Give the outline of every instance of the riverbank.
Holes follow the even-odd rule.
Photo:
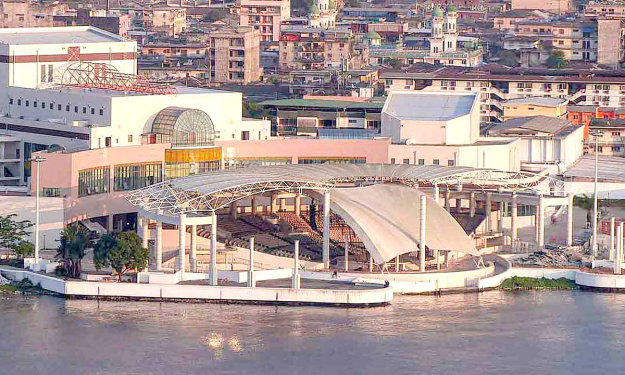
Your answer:
[[[506,291],[531,290],[572,290],[577,288],[575,281],[565,278],[550,279],[544,277],[540,278],[522,277],[514,276],[503,281],[499,289]]]
[[[36,296],[46,295],[53,296],[58,296],[58,294],[49,291],[42,288],[38,285],[33,285],[31,281],[26,278],[16,282],[12,282],[4,283],[0,285],[0,294],[10,294],[17,295]]]

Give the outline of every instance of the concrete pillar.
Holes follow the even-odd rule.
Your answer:
[[[460,213],[462,208],[462,199],[460,198],[456,198],[455,201],[455,209],[457,213]]]
[[[142,247],[145,248],[149,248],[149,219],[146,217],[141,217],[141,229]],[[150,251],[148,259],[148,264],[146,268],[149,268],[150,263],[154,260],[154,255],[152,251]]]
[[[373,258],[371,254],[369,252],[369,272],[372,273],[373,271]]]
[[[437,270],[440,270],[440,252],[439,250],[435,250],[435,254],[436,264]]]
[[[615,219],[613,216],[610,220],[610,235],[609,260],[614,261],[615,259]]]
[[[280,198],[279,203],[280,207],[280,211],[282,212],[286,211],[286,198]]]
[[[190,261],[189,259],[191,273],[192,272],[197,272],[197,226],[198,225],[195,224],[191,225],[190,242],[191,242],[190,247]]]
[[[349,271],[349,244],[347,236],[345,236],[344,241],[344,265],[345,271]]]
[[[156,239],[155,243],[156,255],[156,263],[155,268],[156,270],[160,270],[162,266],[163,244],[162,226],[162,222],[157,220],[156,225]],[[161,210],[159,210],[157,214],[161,215],[163,214]]]
[[[396,256],[395,261],[395,267],[396,273],[399,272],[400,258],[399,256]]]
[[[426,243],[426,217],[427,199],[425,195],[420,196],[420,271],[423,272],[425,271]]]
[[[433,197],[435,202],[440,204],[440,189],[436,183],[433,187]]]
[[[295,240],[294,247],[294,265],[292,281],[292,288],[296,289],[300,289],[301,283],[299,271],[299,254],[300,244],[299,240]]]
[[[217,215],[215,211],[213,211],[211,217],[212,220],[211,225],[211,255],[210,259],[209,280],[211,286],[217,286],[218,282],[217,259]]]
[[[545,208],[544,197],[541,195],[539,199],[539,213],[538,234],[539,232],[538,244],[540,249],[544,248],[545,242]]]
[[[326,190],[324,193],[323,216],[323,245],[322,256],[325,270],[330,268],[330,191]]]
[[[256,215],[257,213],[257,200],[255,196],[252,196],[251,201],[251,205],[252,215]]]
[[[179,232],[179,247],[178,264],[178,268],[180,272],[184,274],[186,266],[186,223],[185,225],[186,218],[186,214],[181,213],[179,217],[179,224],[178,228]]]
[[[237,214],[237,206],[236,202],[232,202],[230,205],[229,209],[229,213],[230,217],[234,220],[236,220],[238,215]]]
[[[112,215],[108,215],[107,220],[107,230],[108,234],[112,234],[114,229],[114,215],[110,214]]]
[[[295,204],[295,214],[299,216],[300,214],[301,216],[301,194],[297,193],[295,197],[295,201],[294,206]]]
[[[566,245],[568,246],[572,246],[573,244],[573,221],[574,199],[574,195],[572,194],[568,194],[567,221],[567,234]]]
[[[276,214],[278,210],[277,195],[277,193],[272,193],[271,196],[271,214]]]
[[[499,202],[498,205],[498,231],[502,233],[503,233],[504,227],[503,223],[504,213],[504,202]]]
[[[448,186],[445,189],[445,200],[444,205],[445,203],[445,209],[447,212],[451,212],[450,199],[451,201],[451,192]]]
[[[486,218],[486,231],[491,233],[492,229],[492,219],[491,215],[492,203],[492,193],[488,192],[487,194],[486,192],[486,198],[484,207],[484,211]]]
[[[254,248],[255,246],[254,241],[254,237],[249,238],[250,247],[249,262],[248,283],[247,282],[248,287],[255,287],[256,285],[254,266]]]
[[[512,196],[511,213],[511,237],[512,241],[516,241],[518,238],[518,217],[517,194],[513,192]]]
[[[623,250],[623,225],[619,224],[616,229],[616,254],[614,262],[614,273],[620,275],[622,270]]]
[[[475,192],[471,191],[473,192],[470,192],[470,217],[474,217],[476,212],[476,199]]]

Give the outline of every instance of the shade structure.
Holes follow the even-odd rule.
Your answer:
[[[377,263],[382,264],[402,254],[419,250],[420,241],[420,197],[426,194],[416,189],[396,184],[381,184],[347,189],[331,189],[331,209],[342,217],[360,238],[368,251]],[[430,198],[427,198],[426,211],[426,246],[432,249],[454,251],[479,256],[475,244],[458,223],[446,210]]]

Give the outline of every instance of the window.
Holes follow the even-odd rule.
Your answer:
[[[61,196],[60,192],[60,188],[43,188],[42,191],[42,195],[45,197],[59,197]]]
[[[148,164],[130,165],[122,165],[114,167],[114,190],[119,191],[132,190],[148,186],[162,181],[162,163],[146,163]]]
[[[439,159],[433,159],[433,165],[439,165],[440,163]]]
[[[536,108],[533,107],[528,107],[528,110],[532,111]]]
[[[86,107],[82,107],[82,113],[85,114],[86,114],[87,110],[87,108]]]
[[[620,153],[621,151],[621,147],[619,146],[613,146],[612,149],[613,152],[616,153]]]
[[[390,160],[390,164],[395,164],[396,160],[395,158],[391,158]]]
[[[22,101],[22,99],[18,99],[17,103],[19,107],[20,105],[21,107]]]
[[[66,105],[66,111],[69,112],[70,110],[70,105]]]
[[[41,67],[40,72],[41,70],[40,78],[40,82],[44,83],[45,82],[47,81],[46,72],[46,67],[45,65],[41,65]]]
[[[109,167],[100,167],[98,168],[88,169],[79,171],[78,189],[80,197],[85,196],[104,193],[109,193],[110,183],[109,178],[110,172]]]
[[[9,100],[9,104],[12,105],[13,105],[14,102],[13,98],[10,98]]]
[[[111,147],[111,137],[105,137],[105,147]]]
[[[29,107],[29,100],[26,100],[25,102],[25,106],[28,107]]]
[[[48,82],[53,82],[53,66],[54,65],[50,64],[48,66]]]
[[[128,135],[128,142],[131,143],[133,142],[133,135]]]
[[[617,131],[613,131],[611,134],[613,135],[611,136],[615,136],[620,137],[621,136],[621,132]]]
[[[41,108],[44,109],[46,108],[46,103],[44,102],[41,103]]]
[[[51,101],[49,104],[49,110],[53,110],[54,105],[53,104]]]
[[[77,113],[79,112],[79,110],[78,106],[75,106],[74,108],[74,112]]]
[[[409,164],[410,160],[408,158],[404,158],[403,160],[403,164]]]
[[[248,140],[250,139],[250,135],[249,131],[242,131],[241,134],[241,139],[244,140]]]
[[[102,109],[99,110],[99,114],[100,116],[104,115],[104,110]]]
[[[425,159],[418,159],[418,165],[425,165]]]
[[[57,105],[57,110],[60,111],[62,110],[62,105],[60,104]]]
[[[36,101],[33,102],[33,107],[36,108],[38,107],[38,102]]]
[[[453,160],[449,159],[447,165],[450,166],[455,166],[455,160]]]
[[[95,110],[96,109],[92,108],[90,110],[91,115],[94,115],[95,114]]]

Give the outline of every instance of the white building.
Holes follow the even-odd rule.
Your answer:
[[[20,162],[25,162],[21,184],[26,183],[30,173],[30,153],[56,145],[69,150],[77,150],[147,144],[151,140],[144,136],[151,132],[153,120],[160,111],[166,108],[198,109],[208,115],[217,140],[264,139],[270,137],[270,125],[268,121],[242,119],[242,93],[155,85],[136,75],[136,43],[91,27],[64,27],[62,28],[15,29],[0,29],[0,81],[4,87],[0,95],[0,131],[19,140]]]
[[[389,156],[391,163],[430,165],[464,166],[510,170],[519,170],[518,140],[512,138],[480,137],[479,99],[473,94],[406,92],[391,92],[383,108],[381,118],[381,135],[391,138],[392,144],[389,149]]]

